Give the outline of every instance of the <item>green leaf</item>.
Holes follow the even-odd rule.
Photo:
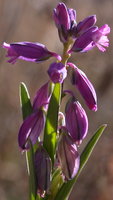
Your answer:
[[[53,92],[51,97],[49,105],[47,114],[45,127],[44,134],[44,141],[43,143],[44,147],[47,151],[52,161],[53,164],[54,162],[54,158],[56,146],[56,136],[57,132],[58,116],[59,108],[61,97],[61,87],[60,83],[56,83],[54,86]]]
[[[29,139],[30,150],[26,151],[26,158],[28,171],[29,181],[29,199],[31,200],[35,200],[36,198],[36,182],[35,178],[34,163],[34,152],[32,144],[30,140]],[[29,95],[26,85],[23,83],[21,83],[20,86],[20,101],[22,110],[23,118],[24,119],[32,113],[32,108]]]
[[[20,85],[20,103],[22,111],[23,119],[24,119],[32,113],[32,108],[30,100],[30,98],[26,85],[22,82]]]
[[[56,196],[55,200],[59,200],[60,199],[65,200],[69,195],[72,189],[78,178],[80,174],[87,162],[95,146],[102,134],[107,125],[102,125],[92,137],[86,146],[84,150],[81,155],[80,160],[80,167],[78,172],[74,179],[71,180],[66,183],[64,183],[58,192]]]

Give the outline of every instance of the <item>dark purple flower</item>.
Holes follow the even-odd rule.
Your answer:
[[[10,58],[8,61],[8,62],[13,64],[18,60],[16,59],[20,59],[28,61],[35,62],[39,63],[40,62],[48,59],[53,56],[57,58],[59,60],[61,60],[61,57],[55,53],[53,52],[48,51],[48,50],[43,44],[37,43],[24,42],[20,42],[16,43],[8,44],[4,42],[2,47],[7,49],[7,57],[11,57]]]
[[[51,93],[49,90],[50,90],[50,82],[48,82],[42,86],[37,92],[33,102],[33,110],[35,110],[39,109],[43,106],[45,108],[46,108],[49,102],[50,97]]]
[[[93,48],[94,45],[92,37],[94,35],[94,31],[95,33],[98,29],[98,27],[92,27],[89,29],[77,38],[70,51],[68,52],[71,53],[72,51],[77,52],[81,52],[85,51],[83,52],[90,50],[92,48]],[[85,49],[86,48],[88,49]]]
[[[86,103],[86,104],[89,108],[90,109],[94,111],[97,111],[97,98],[95,90],[92,84],[87,77],[84,72],[77,68],[73,63],[69,63],[70,66],[73,67],[72,78],[72,84],[76,86],[79,91],[84,99]]]
[[[61,133],[62,134],[58,143],[58,147],[57,152],[59,161],[61,166],[62,172],[65,177],[65,180],[69,180],[73,178],[74,178],[77,173],[79,169],[80,159],[77,149],[76,145],[73,140],[68,134],[68,132],[66,128],[64,128],[66,127],[62,128]]]
[[[68,130],[69,133],[73,139],[76,143],[77,144],[79,145],[86,136],[88,131],[88,119],[85,111],[82,107],[78,101],[74,101],[73,99],[70,101],[69,101],[66,107],[66,117],[65,115],[66,122],[66,126]]]
[[[110,27],[106,24],[99,28],[97,27],[92,27],[85,32],[81,35],[78,37],[73,46],[69,52],[69,53],[73,51],[77,52],[81,51],[79,52],[86,52],[90,50],[96,46],[100,49],[99,50],[103,52],[107,50],[103,47],[108,47],[109,45],[109,41],[106,35],[110,33]]]
[[[62,83],[66,77],[67,75],[67,71],[65,65],[60,62],[61,63],[52,63],[49,68],[48,71],[48,75],[49,73],[50,79],[53,81],[51,82],[58,83]]]
[[[36,181],[37,189],[37,193],[39,193],[41,197],[44,197],[46,191],[47,193],[48,191],[50,186],[51,174],[51,161],[49,156],[46,151],[43,147],[39,147],[35,153],[34,159],[35,167]]]
[[[84,33],[85,32],[95,24],[97,20],[96,17],[96,15],[91,15],[93,16],[90,16],[86,18],[82,21],[78,23],[76,28],[77,34],[78,35],[80,35]]]
[[[75,38],[76,36],[76,24],[77,26],[76,19],[76,11],[74,9],[68,8],[68,12],[70,19],[70,28],[68,32],[69,36],[71,36]]]
[[[36,143],[41,132],[44,127],[44,120],[45,122],[43,111],[41,110],[37,110],[37,111],[33,113],[25,119],[21,126],[19,131],[18,138],[19,147],[23,150],[25,150],[29,148],[28,141],[30,139],[33,145],[34,144]]]
[[[74,29],[76,25],[76,11],[72,9],[68,9],[64,3],[59,3],[57,7],[58,8],[55,8],[53,12],[54,12],[53,15],[55,23],[58,29],[60,39],[63,43],[67,42],[68,38],[69,35],[73,28]]]
[[[56,26],[59,28],[61,26],[62,26],[67,30],[71,29],[70,28],[70,18],[68,12],[68,10],[65,4],[63,3],[59,3],[57,6],[57,8],[54,8],[53,12],[53,16],[55,21]]]
[[[70,20],[70,24],[69,28],[70,30],[73,26],[74,25],[75,27],[76,23],[76,11],[74,9],[70,8],[66,9],[68,10],[68,12]]]

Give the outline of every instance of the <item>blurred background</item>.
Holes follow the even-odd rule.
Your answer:
[[[100,26],[106,23],[111,27],[111,33],[109,36],[110,42],[110,46],[104,54],[96,48],[85,54],[73,54],[70,60],[73,62],[85,72],[95,87],[98,97],[98,111],[95,113],[88,110],[78,93],[77,95],[84,108],[85,108],[89,119],[89,132],[86,139],[83,143],[82,148],[100,125],[104,123],[108,123],[108,126],[96,147],[87,165],[83,171],[76,184],[70,197],[70,200],[113,200],[113,119],[113,39],[112,35],[113,19],[113,0],[69,0],[64,1],[68,6],[77,10],[77,22],[92,14],[96,14],[98,20],[96,25]],[[26,83],[32,100],[37,89],[45,82],[49,79],[46,72],[50,63],[55,59],[51,59],[43,63],[39,64],[22,61],[18,61],[14,66],[6,62],[5,54],[6,54],[5,50],[1,48],[0,51],[0,200],[28,200],[28,194],[27,172],[26,168],[25,157],[26,156],[22,155],[18,147],[17,138],[19,128],[22,122],[22,118],[19,103],[19,85],[22,81]],[[59,40],[56,27],[55,26],[52,17],[52,11],[59,1],[55,0],[8,0],[0,0],[0,41],[1,45],[5,41],[8,43],[23,41],[38,42],[45,44],[51,51],[55,51],[60,54],[62,51],[62,45]],[[66,88],[70,87],[68,79],[66,83]],[[77,92],[73,87],[73,91]],[[82,150],[80,146],[80,151]]]

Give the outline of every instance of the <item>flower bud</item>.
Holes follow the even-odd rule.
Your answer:
[[[67,128],[70,135],[76,143],[77,144],[79,145],[86,136],[88,131],[88,119],[85,111],[82,107],[78,101],[73,101],[73,99],[71,99],[68,103],[66,107],[66,117],[65,115],[66,123],[66,128]]]
[[[59,3],[56,9],[54,9],[53,14],[54,20],[56,25],[58,29],[59,36],[62,43],[63,41],[63,43],[67,42],[68,38],[69,35],[72,30],[76,25],[76,11],[72,9],[68,9],[64,3]]]
[[[76,32],[77,34],[76,29],[76,23],[77,25],[76,20],[76,11],[74,9],[68,8],[68,12],[70,19],[70,28],[68,32],[69,36],[73,36],[71,37],[76,38]]]
[[[97,111],[97,98],[95,90],[92,84],[87,77],[84,72],[79,69],[73,64],[72,64],[74,67],[72,77],[72,84],[76,86],[79,91],[84,99],[86,104],[89,108],[90,109],[94,111]]]
[[[62,172],[65,177],[65,180],[69,180],[73,178],[74,178],[77,173],[79,168],[80,160],[76,145],[73,140],[68,134],[67,132],[68,132],[66,128],[64,128],[66,127],[62,128],[61,133],[62,134],[58,143],[58,147],[57,152],[59,161],[61,166]]]
[[[61,63],[52,63],[49,68],[48,71],[48,75],[49,73],[50,79],[51,79],[53,83],[62,83],[66,77],[67,75],[67,71],[65,65]]]
[[[51,173],[51,161],[49,156],[46,151],[43,147],[39,147],[35,153],[34,158],[36,178],[37,192],[38,193],[39,193],[41,197],[44,197],[45,192],[49,192],[48,191],[50,187]]]
[[[77,29],[77,34],[80,35],[86,31],[90,28],[95,24],[97,19],[96,20],[96,15],[91,15],[93,16],[90,16],[84,19],[83,21],[79,22],[76,29]]]
[[[45,121],[43,112],[42,110],[38,110],[34,113],[33,113],[25,119],[21,126],[19,131],[18,138],[19,147],[23,150],[25,150],[29,148],[29,145],[27,143],[29,139],[31,140],[32,144],[35,144],[36,143],[41,132],[44,126]]]
[[[42,86],[37,92],[33,102],[33,110],[35,110],[40,109],[43,105],[45,109],[46,106],[49,102],[50,97],[51,93],[49,90],[50,88],[50,82],[48,82]]]
[[[45,46],[45,45],[38,43],[24,42],[20,42],[16,43],[8,44],[4,42],[2,47],[7,49],[7,57],[11,57],[10,58],[8,61],[8,62],[13,64],[18,60],[16,59],[20,59],[28,61],[35,62],[39,63],[40,62],[48,59],[53,56],[54,57],[55,57],[59,60],[61,60],[61,57],[55,53],[53,52],[48,51],[48,50]]]

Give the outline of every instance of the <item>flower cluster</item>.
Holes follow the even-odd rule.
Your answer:
[[[71,75],[70,82],[77,88],[84,100],[89,109],[93,111],[97,111],[97,98],[95,90],[92,84],[83,71],[82,71],[76,66],[72,63],[68,62],[68,60],[73,52],[87,52],[97,46],[100,51],[104,52],[109,45],[109,41],[107,36],[110,32],[110,27],[106,24],[100,27],[95,26],[96,20],[96,16],[94,15],[88,17],[78,23],[76,21],[76,11],[73,9],[67,8],[64,3],[59,3],[53,12],[53,16],[56,27],[57,27],[60,40],[63,43],[64,49],[62,57],[56,53],[48,50],[44,45],[39,43],[23,42],[14,43],[10,44],[4,43],[2,47],[7,49],[7,57],[11,58],[7,61],[13,64],[19,59],[39,63],[48,59],[51,57],[55,57],[56,61],[51,64],[47,72],[49,76],[49,80],[38,90],[34,99],[32,107],[33,109],[32,113],[26,118],[20,128],[18,136],[18,140],[19,146],[23,152],[29,149],[29,139],[33,145],[38,142],[39,146],[35,153],[35,168],[37,183],[37,191],[41,196],[50,189],[51,173],[51,159],[46,151],[43,146],[43,141],[40,142],[40,136],[43,131],[45,124],[46,114],[48,110],[48,107],[52,93],[51,83],[55,84],[59,82],[62,86],[62,96],[67,94],[69,95],[69,99],[66,105],[65,114],[59,111],[57,132],[58,140],[56,151],[57,156],[56,156],[58,165],[56,166],[61,169],[64,180],[65,181],[72,179],[77,173],[79,169],[80,157],[78,152],[78,148],[81,143],[86,136],[88,131],[88,120],[87,115],[85,111],[79,102],[75,97],[71,90],[63,90],[63,86],[65,79],[68,75],[68,71],[71,71]]]

